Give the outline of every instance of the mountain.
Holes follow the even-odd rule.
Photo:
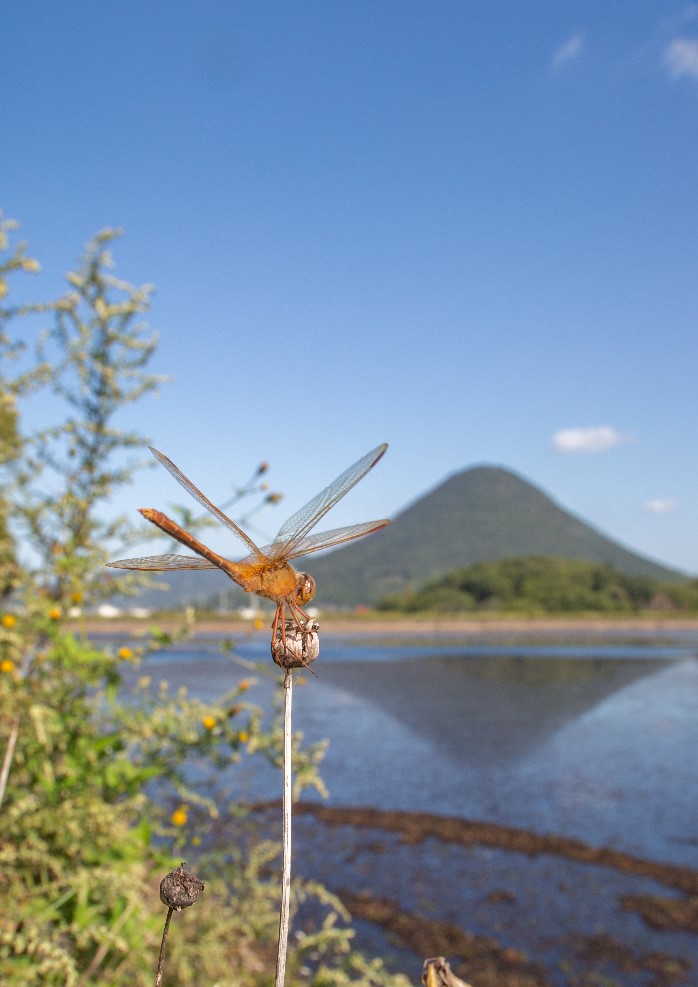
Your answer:
[[[454,475],[403,511],[385,530],[318,558],[307,560],[307,567],[318,583],[317,604],[340,603],[344,605],[372,604],[385,595],[416,587],[453,569],[464,567],[474,562],[533,555],[608,562],[621,571],[665,581],[683,580],[683,575],[635,553],[607,537],[556,504],[550,497],[521,477],[503,468],[479,466]]]
[[[628,550],[557,505],[549,496],[519,476],[503,468],[481,465],[453,475],[399,514],[388,528],[322,556],[298,559],[299,567],[309,571],[318,584],[317,605],[353,606],[374,603],[387,594],[418,587],[447,572],[475,562],[534,555],[607,562],[623,572],[666,581],[682,580],[684,575]],[[181,572],[158,575],[158,581],[170,585],[171,593],[146,592],[138,602],[145,606],[176,607],[194,601],[228,596],[235,587],[221,572]],[[237,590],[234,605],[245,605],[245,594]]]

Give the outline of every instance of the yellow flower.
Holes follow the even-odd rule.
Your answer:
[[[239,734],[239,741],[242,743],[247,743],[249,740],[249,734],[245,731],[241,731]]]
[[[10,673],[15,670],[15,665],[13,661],[9,659],[5,659],[0,662],[0,672],[5,673]]]
[[[185,826],[188,820],[188,816],[185,809],[181,807],[173,812],[171,816],[171,821],[173,825],[180,827]]]
[[[3,627],[7,629],[13,628],[16,624],[16,617],[12,614],[3,614],[1,622]]]
[[[203,727],[207,730],[213,730],[216,724],[216,720],[214,716],[210,715],[206,715],[201,720]]]
[[[82,593],[78,591],[71,592],[71,600],[73,604],[77,604],[81,603],[83,598]]]
[[[198,836],[193,836],[191,840],[192,845],[195,846],[199,846],[201,843],[201,838]]]
[[[61,611],[59,607],[55,606],[50,609],[48,614],[49,618],[54,621],[58,621],[61,617]]]
[[[258,617],[253,620],[253,628],[256,630],[262,630],[264,627],[264,621]]]
[[[251,684],[249,680],[245,679],[240,682],[238,688],[240,692],[244,692],[249,689]]]
[[[31,258],[27,258],[23,260],[21,265],[23,270],[26,272],[35,273],[40,271],[41,269],[39,262],[35,259]]]
[[[124,647],[119,648],[117,654],[119,658],[125,661],[130,661],[133,657],[133,650],[126,646],[122,646]]]

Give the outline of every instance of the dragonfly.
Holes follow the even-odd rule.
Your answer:
[[[387,444],[382,444],[362,457],[285,522],[270,545],[260,548],[254,543],[247,533],[210,501],[173,462],[155,448],[149,447],[154,456],[192,497],[245,545],[248,554],[239,561],[233,561],[218,554],[160,511],[141,507],[140,512],[149,522],[196,554],[192,556],[169,554],[119,560],[106,563],[110,567],[129,570],[158,571],[219,569],[246,591],[273,601],[276,607],[272,628],[272,644],[277,641],[279,631],[285,649],[286,609],[295,626],[304,634],[305,630],[301,617],[309,627],[309,615],[304,609],[316,593],[315,581],[308,573],[296,571],[290,563],[297,558],[354,540],[386,527],[389,519],[365,522],[314,534],[309,533],[329,510],[355,486],[382,457],[387,449]]]

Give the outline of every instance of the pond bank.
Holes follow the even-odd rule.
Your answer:
[[[603,617],[595,614],[573,617],[524,617],[504,615],[470,619],[440,618],[409,619],[405,617],[385,619],[371,618],[347,618],[328,614],[319,616],[322,634],[338,635],[419,638],[446,635],[452,637],[519,635],[616,635],[620,633],[654,633],[681,632],[698,633],[698,618],[665,617]],[[168,633],[174,633],[181,625],[180,619],[170,616],[160,618],[155,616],[150,619],[123,618],[74,620],[68,624],[76,633],[84,632],[90,635],[146,636],[154,625]],[[193,636],[256,636],[268,633],[267,627],[255,631],[249,621],[205,618],[196,622]]]

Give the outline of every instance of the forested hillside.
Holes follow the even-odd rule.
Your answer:
[[[478,564],[454,571],[419,590],[387,596],[378,602],[378,609],[411,613],[426,612],[450,613],[497,610],[530,613],[567,613],[571,612],[632,613],[650,610],[698,612],[698,580],[668,583],[645,576],[629,575],[608,564],[556,558],[526,557]]]

